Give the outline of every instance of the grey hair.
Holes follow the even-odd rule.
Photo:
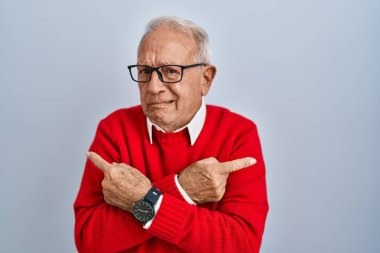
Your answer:
[[[192,35],[196,43],[196,47],[195,60],[199,63],[211,64],[209,42],[208,35],[205,30],[196,24],[191,21],[180,18],[173,16],[161,16],[163,17],[154,18],[147,24],[145,32],[142,37],[139,44],[138,51],[139,51],[142,44],[145,38],[152,32],[159,28],[163,27],[167,27],[173,29],[174,31],[178,31],[186,33]]]

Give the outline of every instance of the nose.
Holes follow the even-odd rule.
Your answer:
[[[151,75],[151,79],[147,84],[148,88],[147,86],[148,91],[152,93],[157,94],[163,91],[165,91],[165,84],[160,80],[159,75],[160,74],[157,69],[155,72],[154,70],[152,74]]]

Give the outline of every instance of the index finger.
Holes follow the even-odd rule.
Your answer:
[[[221,168],[220,173],[225,174],[231,173],[235,171],[237,171],[255,164],[257,160],[251,157],[246,157],[244,158],[238,159],[226,162],[221,163],[218,165],[222,165]]]
[[[88,159],[92,161],[96,167],[103,171],[104,173],[109,170],[112,166],[112,165],[105,160],[99,155],[97,153],[89,151],[87,154]]]

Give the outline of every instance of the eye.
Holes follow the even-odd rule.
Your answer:
[[[163,67],[162,67],[161,71],[165,74],[180,74],[180,68],[176,66],[165,66]]]
[[[175,70],[176,69],[170,68],[168,69],[168,73],[171,73],[174,74],[179,72]]]
[[[147,75],[151,74],[152,71],[151,68],[143,66],[141,67],[139,67],[138,72],[139,74],[143,75]]]

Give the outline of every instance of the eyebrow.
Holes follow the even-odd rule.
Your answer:
[[[142,63],[138,65],[145,65],[153,67],[157,67],[165,65],[179,65],[181,64],[174,63],[170,63],[166,61],[162,61],[157,63],[159,64],[155,66],[148,65],[150,64]]]

